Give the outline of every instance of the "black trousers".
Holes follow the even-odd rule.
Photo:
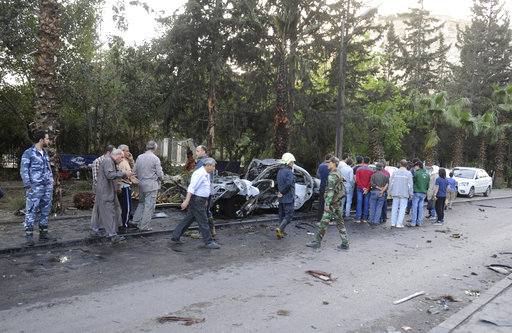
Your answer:
[[[179,239],[183,234],[190,226],[194,220],[198,223],[200,232],[203,237],[205,244],[207,244],[213,241],[208,222],[206,210],[206,205],[208,198],[205,198],[193,195],[189,203],[186,216],[183,219],[174,230],[171,237],[174,239]]]
[[[316,220],[317,222],[321,221],[323,215],[325,203],[324,195],[325,191],[325,187],[320,187],[319,192],[318,205],[317,216]]]
[[[446,197],[437,197],[436,203],[435,204],[435,208],[437,216],[437,220],[444,220],[444,209]]]
[[[131,187],[123,187],[118,195],[119,202],[121,207],[121,214],[122,226],[127,227],[131,214],[132,205],[131,198],[132,191]]]

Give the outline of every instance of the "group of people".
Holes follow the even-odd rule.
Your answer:
[[[403,228],[405,215],[411,210],[411,220],[405,225],[410,227],[421,226],[423,221],[423,203],[426,197],[429,217],[437,217],[436,224],[444,224],[444,209],[451,208],[457,189],[452,172],[447,179],[445,168],[436,172],[431,166],[427,172],[419,159],[409,163],[405,159],[400,161],[399,169],[390,176],[384,161],[375,163],[375,172],[370,167],[370,158],[357,156],[355,166],[348,154],[344,154],[341,160],[329,153],[318,169],[317,176],[320,180],[320,192],[318,212],[318,230],[313,240],[307,243],[307,247],[319,247],[329,224],[336,224],[342,239],[338,249],[349,249],[349,244],[343,218],[350,219],[354,191],[356,195],[356,213],[354,223],[368,223],[373,226],[387,221],[387,193],[392,197],[391,227]],[[164,175],[159,159],[156,155],[157,143],[150,140],[146,145],[146,151],[134,160],[127,145],[121,144],[116,148],[110,145],[105,148],[104,154],[93,162],[92,169],[95,200],[91,222],[91,237],[108,237],[114,244],[125,239],[117,233],[121,229],[137,228],[141,231],[151,230],[150,222],[154,211],[157,195]],[[51,209],[53,189],[53,177],[48,154],[44,148],[49,144],[49,138],[47,132],[35,132],[35,144],[23,153],[20,172],[26,191],[26,216],[24,224],[27,244],[34,245],[33,233],[36,216],[39,210],[39,241],[56,241],[55,237],[48,233],[48,216]],[[181,205],[182,210],[187,209],[187,214],[174,230],[169,241],[174,245],[184,243],[179,239],[195,220],[207,248],[216,249],[221,248],[214,240],[215,228],[210,207],[214,173],[216,161],[208,156],[206,147],[201,145],[196,148],[197,161],[188,187],[186,198]],[[286,237],[285,229],[293,219],[295,195],[295,184],[293,170],[295,158],[291,153],[284,153],[281,160],[282,166],[277,175],[277,194],[279,205],[279,225],[276,229],[277,238]],[[132,184],[139,184],[139,204],[132,217]]]
[[[141,231],[147,231],[151,230],[150,224],[153,214],[159,189],[164,175],[159,158],[156,154],[157,146],[156,141],[149,141],[146,145],[146,151],[134,160],[127,145],[122,144],[115,148],[112,144],[106,147],[103,155],[97,158],[92,164],[93,184],[93,190],[95,194],[95,202],[91,219],[91,237],[98,237],[107,236],[114,244],[124,239],[117,231],[132,228],[137,228]],[[135,212],[132,217],[132,184],[138,184],[139,194],[139,203]]]
[[[400,161],[399,168],[392,175],[385,169],[386,165],[385,161],[375,163],[375,171],[370,168],[370,158],[358,156],[356,159],[357,165],[350,159],[348,154],[344,154],[338,169],[342,176],[345,185],[346,195],[343,200],[342,217],[351,219],[351,210],[354,192],[356,196],[356,212],[354,223],[368,223],[372,226],[387,222],[387,200],[388,194],[392,197],[391,222],[391,227],[403,228],[405,215],[411,213],[411,219],[404,225],[410,227],[421,226],[423,221],[423,204],[426,198],[428,203],[427,208],[429,213],[428,218],[437,216],[436,225],[444,224],[444,209],[450,209],[457,192],[456,181],[450,172],[450,178],[446,178],[446,170],[442,168],[438,171],[431,167],[426,170],[422,162],[415,158],[411,163],[404,159]],[[319,221],[323,215],[325,204],[322,197],[328,177],[327,166],[325,162],[318,167],[317,177],[321,179],[320,188],[320,197],[317,217]],[[326,160],[330,159],[332,155],[328,154]]]
[[[104,154],[93,162],[93,190],[95,194],[95,200],[91,222],[91,235],[94,237],[107,236],[114,244],[124,239],[117,233],[119,229],[128,228],[138,228],[143,231],[150,230],[150,222],[155,206],[157,194],[163,177],[163,173],[160,161],[156,154],[157,144],[153,141],[146,143],[146,152],[140,155],[135,162],[129,151],[129,146],[122,144],[116,148],[110,145],[105,148]],[[51,210],[54,180],[48,153],[44,148],[48,146],[50,140],[47,132],[43,131],[34,132],[34,145],[24,152],[21,160],[20,173],[26,193],[26,203],[24,227],[27,245],[31,246],[35,244],[33,235],[36,218],[38,214],[39,236],[39,241],[56,241],[55,237],[48,232],[48,217]],[[138,184],[140,193],[139,204],[131,222],[131,187],[133,183]]]

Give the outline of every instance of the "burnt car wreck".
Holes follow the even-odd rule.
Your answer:
[[[253,159],[248,166],[245,174],[242,179],[239,175],[233,174],[222,176],[216,176],[214,180],[212,192],[212,211],[216,214],[222,214],[232,218],[237,217],[244,217],[249,215],[255,211],[261,209],[278,209],[277,188],[277,174],[280,168],[284,166],[279,159],[264,159],[266,160]],[[314,178],[304,169],[298,165],[294,165],[293,170],[295,178],[295,210],[309,210],[318,193],[319,184],[318,180]]]

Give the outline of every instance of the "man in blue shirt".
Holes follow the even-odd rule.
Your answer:
[[[214,171],[216,162],[213,158],[205,158],[202,167],[195,171],[192,175],[190,183],[187,189],[187,195],[185,200],[181,205],[181,209],[184,210],[188,208],[186,216],[184,218],[174,230],[171,236],[171,241],[175,244],[183,244],[180,238],[183,234],[190,226],[195,219],[198,224],[200,232],[207,248],[214,249],[220,249],[219,245],[213,241],[212,235],[208,226],[207,216],[205,208],[207,204],[207,200],[211,193],[210,180],[210,174]]]
[[[278,238],[282,238],[287,234],[283,231],[293,218],[294,209],[295,187],[295,183],[293,171],[293,166],[296,158],[290,153],[284,153],[280,162],[285,165],[278,171],[277,178],[279,209],[279,219],[280,223],[278,228],[276,228],[276,233]]]
[[[33,234],[34,223],[39,209],[39,227],[40,231],[39,236],[39,241],[54,241],[57,239],[48,233],[48,216],[51,210],[52,203],[53,187],[54,182],[48,153],[44,148],[49,144],[50,140],[47,132],[43,131],[34,132],[34,145],[23,153],[21,161],[20,173],[26,192],[26,215],[24,225],[26,236],[26,243],[29,247],[34,245]]]

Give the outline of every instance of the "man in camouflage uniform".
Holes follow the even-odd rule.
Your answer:
[[[34,225],[37,213],[39,209],[39,217],[38,222],[40,231],[39,236],[39,241],[54,241],[57,239],[48,234],[48,216],[51,210],[52,205],[53,185],[53,177],[48,152],[44,149],[49,143],[49,137],[47,132],[39,131],[34,134],[34,145],[23,153],[21,161],[20,173],[26,192],[26,215],[24,225],[26,236],[26,243],[30,246],[34,246],[33,233]]]
[[[349,244],[345,227],[342,216],[342,199],[343,197],[340,192],[340,188],[343,183],[343,177],[337,167],[339,163],[339,159],[335,157],[331,157],[326,163],[330,171],[325,192],[325,202],[324,213],[322,217],[318,231],[315,238],[312,242],[305,244],[309,247],[313,247],[315,248],[320,247],[321,242],[331,219],[335,220],[338,229],[341,237],[342,243],[336,247],[340,249],[349,249]]]

